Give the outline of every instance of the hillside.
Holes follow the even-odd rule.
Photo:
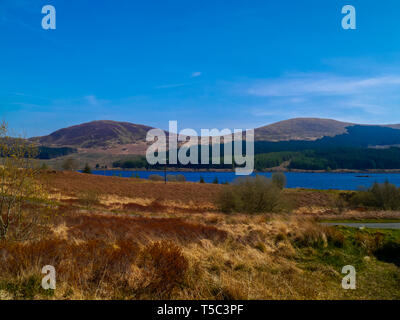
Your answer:
[[[312,141],[327,136],[335,136],[341,134],[346,133],[346,127],[353,125],[352,124],[329,119],[309,118],[296,118],[282,121],[255,129],[255,140],[260,141],[280,141],[299,140]]]
[[[146,141],[145,140],[148,130],[152,129],[152,127],[124,122],[120,122],[105,120],[101,121],[95,121],[74,126],[58,130],[46,136],[33,138],[30,140],[37,142],[42,145],[53,146],[67,146],[81,148],[92,148],[111,147],[119,145],[133,144]]]
[[[112,149],[122,145],[136,144],[145,142],[146,135],[147,131],[154,128],[149,126],[130,123],[105,120],[94,121],[61,129],[54,132],[46,136],[32,138],[29,140],[37,142],[42,145],[58,147],[63,147],[67,146],[72,147],[89,149],[96,148],[103,148]],[[282,121],[255,129],[255,139],[258,141],[277,141],[300,140],[312,141],[327,136],[333,136],[346,133],[346,127],[353,124],[328,119],[306,118],[299,118]]]
[[[262,153],[286,151],[292,151],[321,148],[353,147],[363,147],[396,146],[400,145],[400,125],[362,125],[342,122],[329,119],[305,118],[297,118],[279,122],[255,129],[256,153]],[[153,127],[130,123],[104,120],[86,123],[58,130],[49,135],[29,139],[43,146],[57,148],[68,147],[76,148],[80,154],[85,153],[89,154],[130,155],[144,155],[147,149],[146,134]]]

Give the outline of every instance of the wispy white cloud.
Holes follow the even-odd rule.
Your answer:
[[[202,74],[202,72],[194,72],[191,74],[191,78],[193,78],[200,77]]]
[[[393,122],[400,122],[400,73],[394,73],[371,76],[348,76],[326,73],[297,73],[295,74],[287,74],[281,77],[273,79],[267,79],[251,80],[236,86],[242,98],[252,102],[253,106],[248,109],[251,115],[256,117],[275,118],[310,117],[322,117],[346,120],[352,119],[352,122],[363,122],[372,123],[387,122],[387,118],[393,118]]]
[[[349,95],[358,94],[373,89],[386,89],[390,87],[400,89],[400,75],[390,75],[375,77],[363,77],[365,78],[337,76],[328,74],[320,74],[306,74],[292,75],[277,79],[261,80],[251,85],[245,92],[251,95],[265,97],[280,97],[321,95]]]
[[[105,106],[110,102],[107,100],[103,99],[99,99],[94,95],[87,95],[89,96],[85,96],[83,100],[83,101],[88,103],[86,104],[92,107],[96,107]]]
[[[180,83],[175,83],[159,85],[160,86],[154,87],[157,89],[166,89],[183,87],[193,85],[193,83],[189,82],[182,82]],[[201,76],[202,74],[202,72],[193,72],[190,76],[190,78],[196,78]]]
[[[186,84],[184,83],[177,83],[175,84],[169,84],[157,86],[156,89],[163,89],[174,88],[186,86]]]

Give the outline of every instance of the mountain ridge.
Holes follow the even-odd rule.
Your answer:
[[[127,122],[121,122],[109,120],[97,120],[60,129],[46,136],[34,137],[28,140],[44,145],[55,146],[59,147],[62,146],[75,147],[87,149],[93,148],[110,147],[117,145],[131,144],[133,143],[142,142],[148,131],[155,128],[149,126]]]
[[[312,141],[327,136],[333,136],[345,133],[347,127],[355,125],[352,123],[343,122],[331,119],[317,118],[294,118],[277,122],[264,126],[255,129],[255,140],[260,141],[280,141],[299,140]]]
[[[109,120],[98,120],[60,129],[48,135],[40,137],[34,137],[29,140],[41,145],[57,147],[73,147],[85,150],[89,150],[93,149],[113,153],[129,153],[135,151],[140,145],[141,154],[147,144],[146,139],[146,133],[154,127],[126,122],[121,122]],[[367,127],[385,127],[400,130],[400,124],[380,125],[357,124],[330,119],[316,118],[295,118],[277,122],[264,126],[255,129],[255,141],[277,142],[290,141],[314,141],[326,137],[334,137],[348,133],[348,128],[356,126]]]

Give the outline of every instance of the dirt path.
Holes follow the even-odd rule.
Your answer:
[[[338,226],[345,226],[358,228],[362,228],[383,229],[400,229],[400,223],[323,223],[323,225]]]

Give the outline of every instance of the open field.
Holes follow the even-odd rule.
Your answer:
[[[324,227],[317,222],[323,219],[400,219],[400,212],[374,212],[355,210],[338,210],[335,204],[336,192],[307,190],[283,190],[283,197],[287,203],[282,212],[261,214],[222,214],[215,205],[215,196],[227,186],[213,184],[152,182],[140,179],[97,176],[70,172],[46,171],[38,177],[50,194],[54,208],[46,232],[36,239],[22,242],[0,242],[0,299],[250,299],[400,299],[400,230],[362,230],[339,227]],[[57,289],[46,291],[41,288],[41,267],[52,264],[57,270]],[[344,290],[341,286],[342,277],[341,270],[344,265],[353,265],[357,271],[357,290]],[[32,203],[26,204],[26,210],[42,204]]]

